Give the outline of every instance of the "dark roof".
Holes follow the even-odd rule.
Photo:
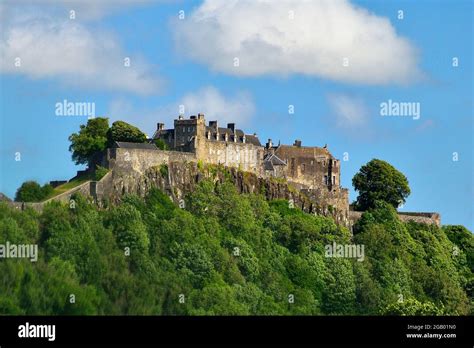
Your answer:
[[[161,129],[163,130],[159,130],[155,131],[154,135],[153,135],[152,139],[155,139],[159,137],[164,137],[170,135],[168,134],[172,134],[174,138],[175,129]]]
[[[277,156],[278,155],[272,154],[268,154],[264,159],[264,161],[272,164],[273,165],[286,165],[285,161],[284,161]]]
[[[235,132],[231,131],[233,130],[229,128],[219,127],[218,130],[219,130],[219,134],[223,134],[227,133],[227,134],[231,135],[235,133],[238,136],[243,136],[244,134],[244,132],[243,131],[239,129],[235,129]],[[211,131],[211,134],[215,135],[215,128],[213,127],[206,126],[206,131]]]
[[[173,133],[176,131],[173,129],[164,129],[160,131],[160,134],[164,134]]]
[[[262,146],[257,136],[251,135],[246,135],[246,143],[249,143],[258,146]]]
[[[116,146],[113,146],[117,148],[134,149],[141,149],[156,150],[158,149],[155,144],[147,143],[142,143],[122,142],[118,142],[116,141],[114,145]]]
[[[244,136],[244,132],[240,129],[236,129],[235,132],[232,132],[232,129],[228,128],[218,127],[219,135],[220,136],[224,135],[228,133],[229,139],[234,139],[231,137],[235,134],[237,136],[239,140]],[[246,143],[249,143],[258,146],[262,146],[257,136],[255,135],[245,135],[246,139]],[[206,126],[206,131],[210,131],[212,136],[214,140],[216,136],[216,132],[214,127],[212,127]]]

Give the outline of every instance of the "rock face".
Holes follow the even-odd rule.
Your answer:
[[[106,150],[98,160],[98,164],[109,169],[109,173],[100,181],[91,183],[91,195],[99,204],[104,201],[119,202],[124,194],[131,193],[143,196],[153,187],[157,187],[168,194],[171,199],[177,203],[188,193],[192,191],[197,183],[204,178],[212,179],[216,183],[228,179],[232,181],[240,193],[263,193],[267,199],[285,199],[295,206],[309,213],[332,216],[338,224],[349,226],[348,211],[348,189],[326,187],[317,189],[311,189],[306,185],[281,178],[262,176],[257,173],[242,170],[236,167],[226,167],[222,165],[209,163],[198,160],[194,153],[184,152],[126,148],[112,148]]]
[[[120,203],[124,194],[136,194],[143,197],[150,189],[155,187],[160,189],[164,192],[177,204],[189,193],[193,191],[198,183],[204,179],[210,179],[216,184],[229,180],[234,184],[238,192],[243,194],[250,193],[263,194],[268,200],[279,199],[286,199],[289,205],[300,208],[307,213],[330,216],[339,224],[350,228],[360,217],[362,213],[349,211],[349,203],[348,190],[338,187],[320,187],[312,188],[302,183],[275,177],[261,176],[256,173],[245,171],[235,167],[227,167],[217,164],[205,164],[198,160],[193,153],[144,149],[122,148],[113,148],[97,154],[94,163],[106,168],[110,171],[99,181],[90,181],[50,199],[56,201],[68,202],[73,194],[78,193],[89,197],[98,204],[102,205],[107,202],[114,203]],[[423,223],[433,223],[439,226],[441,221],[438,213],[400,213],[399,218],[404,221],[412,220]],[[9,202],[15,208],[24,210],[27,206],[40,211],[46,202],[34,203]]]
[[[236,168],[231,168],[215,165],[200,165],[196,162],[180,162],[169,162],[149,168],[142,173],[126,170],[114,170],[110,173],[110,177],[100,182],[96,190],[96,198],[99,203],[103,200],[108,200],[114,203],[120,202],[123,194],[136,194],[143,197],[152,187],[159,188],[169,196],[174,202],[179,203],[187,193],[192,192],[197,184],[204,179],[211,179],[216,185],[229,180],[234,184],[238,192],[244,194],[248,193],[263,194],[268,200],[279,199],[288,200],[289,205],[293,205],[306,212],[321,215],[331,216],[339,223],[346,225],[348,221],[343,211],[323,203],[323,196],[319,201],[314,193],[306,192],[295,185],[280,179],[268,178],[262,178],[252,173],[242,171]]]

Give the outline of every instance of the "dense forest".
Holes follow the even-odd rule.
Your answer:
[[[177,207],[161,190],[152,190],[143,198],[132,195],[125,196],[119,205],[100,208],[78,195],[70,204],[48,203],[40,214],[29,208],[24,211],[15,210],[5,203],[0,203],[0,243],[39,244],[39,256],[36,263],[26,259],[0,259],[0,314],[89,315],[318,315],[468,315],[473,313],[473,291],[474,241],[471,232],[461,226],[438,226],[400,221],[392,204],[379,202],[366,211],[351,232],[328,217],[310,215],[290,206],[286,200],[266,201],[263,196],[239,194],[231,182],[217,184],[206,179],[186,198],[184,208]],[[325,246],[331,243],[364,245],[365,259],[326,257]]]

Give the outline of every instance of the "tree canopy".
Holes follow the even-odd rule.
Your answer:
[[[7,240],[11,243],[39,244],[39,256],[37,263],[26,259],[5,259],[0,262],[0,314],[31,315],[270,315],[462,315],[473,314],[472,272],[467,261],[468,252],[472,252],[473,236],[469,231],[459,227],[443,227],[400,221],[392,205],[380,201],[363,215],[355,227],[359,232],[352,237],[347,228],[336,225],[332,218],[307,214],[283,200],[266,201],[262,195],[238,193],[231,182],[215,184],[213,180],[204,180],[184,199],[185,205],[175,205],[165,193],[153,188],[144,198],[134,195],[125,195],[120,204],[99,208],[79,195],[74,197],[75,207],[57,202],[48,203],[40,214],[32,209],[19,211],[0,201],[0,241]],[[335,242],[342,245],[354,243],[365,246],[365,259],[325,257],[324,247]]]
[[[94,154],[105,149],[107,144],[107,132],[109,128],[108,118],[104,118],[97,117],[88,120],[87,125],[81,125],[79,133],[73,133],[69,138],[71,144],[69,149],[72,153],[72,159],[77,164],[89,164],[91,159]]]
[[[360,168],[359,172],[353,177],[352,182],[354,188],[359,194],[355,202],[355,208],[362,211],[376,207],[376,201],[383,201],[397,208],[404,203],[410,192],[407,178],[389,163],[378,159],[374,159],[369,162]]]
[[[26,181],[19,187],[16,193],[15,197],[15,201],[24,202],[38,202],[42,200],[48,196],[53,190],[52,186],[48,184],[41,186],[35,181]]]
[[[109,146],[113,144],[114,141],[116,141],[142,143],[146,142],[147,138],[145,134],[138,129],[138,128],[123,121],[115,121],[107,132],[107,137]]]

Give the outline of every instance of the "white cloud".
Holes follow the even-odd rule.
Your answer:
[[[131,8],[145,6],[154,4],[158,2],[168,2],[173,0],[3,0],[5,4],[8,4],[8,7],[19,7],[40,10],[46,10],[50,13],[55,12],[60,15],[72,10],[74,10],[77,18],[81,20],[96,20],[113,14],[119,12],[127,11]]]
[[[173,120],[178,117],[180,110],[180,105],[184,105],[184,113],[186,117],[200,113],[204,113],[206,121],[214,120],[218,120],[221,125],[225,126],[227,122],[235,122],[237,127],[243,127],[248,126],[255,113],[255,105],[249,93],[245,92],[238,92],[233,96],[226,96],[213,86],[206,86],[194,92],[188,93],[174,102],[167,105],[161,106],[154,108],[146,108],[136,107],[128,101],[123,99],[117,99],[110,103],[108,115],[112,121],[119,120],[123,120],[135,125],[151,136],[156,128],[156,123],[159,122],[165,123],[168,128],[173,128]]]
[[[365,104],[361,99],[341,94],[330,94],[327,98],[333,112],[332,114],[335,118],[335,125],[340,128],[353,130],[362,128],[366,126],[369,112]]]
[[[46,12],[33,12],[20,8],[5,8],[1,9],[1,18],[6,19],[0,41],[0,73],[22,74],[34,79],[57,78],[66,85],[79,86],[91,89],[103,89],[130,92],[143,95],[156,93],[163,86],[163,81],[152,73],[153,67],[142,58],[125,52],[115,37],[111,34],[93,27],[83,25],[78,21],[50,15]],[[131,67],[124,67],[124,58],[128,56],[131,60]],[[15,66],[17,57],[21,59],[21,66]]]
[[[184,20],[175,20],[173,24],[177,48],[185,55],[199,62],[209,65],[213,70],[229,74],[245,76],[304,74],[343,82],[369,84],[406,83],[417,79],[421,75],[417,67],[417,58],[416,49],[404,38],[398,35],[388,19],[374,14],[345,0],[295,1],[273,1],[267,0],[239,1],[207,0]],[[349,66],[343,67],[344,58],[348,58]],[[233,66],[236,56],[239,60],[239,67]]]

